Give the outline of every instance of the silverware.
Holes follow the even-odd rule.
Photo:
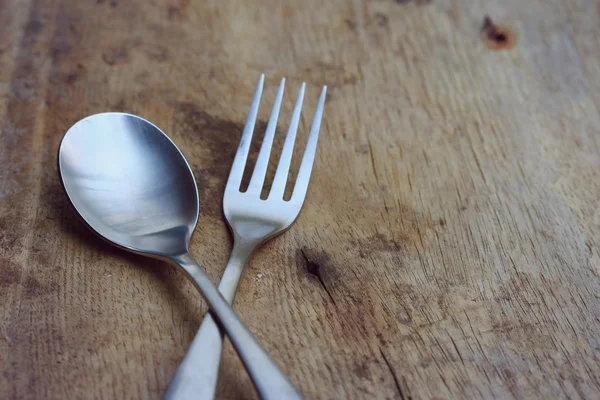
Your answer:
[[[92,230],[111,243],[130,251],[168,261],[182,268],[201,292],[232,341],[261,396],[266,399],[298,399],[302,397],[272,360],[232,309],[188,251],[190,238],[197,223],[199,211],[198,192],[191,169],[179,149],[158,127],[143,119],[132,115],[119,113],[107,113],[90,116],[76,123],[65,135],[61,143],[58,156],[59,173],[65,190],[75,209]]]
[[[232,303],[243,268],[251,254],[258,246],[288,229],[298,216],[304,201],[314,161],[327,88],[323,87],[315,113],[310,133],[291,198],[288,202],[283,199],[305,90],[305,83],[301,86],[270,192],[266,200],[259,199],[264,182],[285,85],[285,78],[281,82],[258,157],[248,188],[244,193],[240,191],[242,177],[247,159],[263,87],[264,75],[259,80],[225,190],[224,199],[224,212],[232,232],[234,241],[232,252],[218,288],[228,302]],[[211,314],[207,313],[184,359],[178,369],[167,390],[165,399],[212,399],[214,396],[223,340],[223,334],[213,320]]]

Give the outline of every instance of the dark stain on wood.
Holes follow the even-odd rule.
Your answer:
[[[149,78],[149,74],[148,71],[142,71],[138,73],[137,73],[134,78],[135,83],[140,85],[145,83],[148,79]]]
[[[8,216],[0,216],[0,249],[6,252],[12,252],[19,239],[21,235],[20,231],[15,229],[17,225],[17,219],[11,217],[7,215]]]
[[[167,17],[169,21],[173,21],[180,22],[185,19],[187,9],[189,5],[189,0],[182,0],[177,4],[172,4],[167,7]]]
[[[510,29],[505,26],[494,23],[490,17],[486,15],[483,22],[480,32],[481,37],[485,45],[492,50],[511,50],[516,44],[517,39],[515,34]]]
[[[125,99],[124,98],[120,98],[115,104],[112,108],[112,110],[119,112],[123,112],[127,107],[127,103]]]
[[[165,47],[159,46],[155,46],[146,50],[146,54],[150,60],[160,63],[167,61],[169,58],[169,52],[167,48]]]
[[[39,297],[51,294],[55,292],[60,288],[56,282],[47,282],[41,283],[36,277],[29,275],[23,283],[23,294],[25,298],[32,298]]]
[[[107,65],[111,66],[124,64],[129,61],[129,52],[127,48],[121,47],[117,47],[115,48],[107,49],[102,55],[102,59]]]
[[[63,75],[63,82],[69,85],[69,84],[73,84],[75,83],[83,77],[85,76],[86,72],[87,72],[85,67],[81,64],[77,64],[76,68],[71,71],[73,72],[69,72]]]
[[[401,251],[401,247],[400,243],[406,242],[408,239],[403,236],[399,241],[394,238],[389,238],[384,235],[380,233],[374,235],[362,240],[358,241],[354,241],[354,244],[359,246],[362,255],[365,256],[374,252],[396,252]]]
[[[32,149],[32,138],[36,120],[29,111],[33,110],[35,106],[35,101],[41,93],[37,66],[41,64],[42,55],[34,49],[43,32],[44,25],[40,22],[43,5],[35,3],[31,7],[31,11],[28,22],[18,45],[14,69],[10,79],[9,100],[6,106],[6,115],[0,127],[2,134],[2,145],[0,149],[0,158],[4,164],[3,171],[12,181],[19,182],[19,186],[2,198],[2,202],[6,204],[23,204],[31,186],[31,180],[27,179],[31,168],[30,158],[31,153],[22,149]],[[0,221],[0,246],[12,253],[12,249],[18,242],[23,233],[21,229],[24,211],[17,206]]]
[[[215,217],[222,218],[221,202],[213,200],[222,198],[225,189],[225,185],[243,128],[243,124],[213,116],[199,109],[195,103],[185,102],[175,102],[171,104],[175,109],[174,124],[190,146],[200,151],[201,164],[197,164],[192,160],[192,167],[196,174],[201,180],[199,188],[202,212]]]
[[[348,28],[351,31],[355,32],[356,30],[356,22],[351,19],[345,19],[344,23]]]
[[[376,23],[379,27],[383,27],[387,26],[389,22],[389,18],[386,14],[380,13],[376,13],[375,15],[375,19]]]
[[[361,154],[364,155],[369,154],[369,145],[367,144],[360,144],[362,145],[358,145],[355,147],[355,151],[357,154]]]
[[[178,19],[181,17],[181,13],[178,7],[173,5],[169,5],[167,11],[167,15],[169,20],[173,20]]]
[[[73,38],[81,37],[76,27],[77,19],[71,14],[67,12],[62,12],[57,15],[55,23],[56,28],[50,46],[50,51],[52,63],[55,64],[66,60],[72,51],[72,46]]]
[[[334,305],[337,305],[329,289],[325,283],[324,277],[326,276],[325,270],[329,269],[329,256],[325,253],[312,250],[305,248],[297,250],[296,259],[296,263],[298,267],[308,272],[308,274],[317,280],[323,288]]]
[[[427,247],[427,232],[433,230],[445,225],[445,220],[438,219],[434,219],[411,208],[409,205],[402,204],[395,208],[388,207],[386,211],[387,215],[396,221],[393,231],[389,232],[379,232],[363,238],[349,240],[352,247],[358,250],[359,257],[365,258],[374,253],[398,253],[414,251],[418,245],[423,248]]]
[[[328,85],[327,97],[328,101],[334,100],[338,91],[344,87],[356,85],[359,81],[359,77],[356,73],[349,71],[347,67],[333,63],[324,62],[320,61],[315,63],[309,67],[304,68],[299,76],[302,80],[307,81],[307,85],[321,86],[322,85]],[[351,21],[350,25],[356,27],[356,23]],[[350,22],[346,22],[347,26]]]
[[[176,110],[174,118],[177,126],[181,131],[181,136],[199,152],[198,156],[202,162],[198,163],[192,161],[192,169],[197,172],[197,176],[204,176],[199,186],[202,208],[202,212],[221,219],[222,213],[221,201],[214,201],[223,197],[225,186],[238,145],[244,125],[242,122],[236,122],[211,115],[199,109],[195,103],[189,102],[171,102]],[[265,120],[257,120],[241,187],[242,191],[248,183],[253,169],[267,124]],[[277,162],[278,155],[286,135],[279,127],[276,131],[273,146],[273,151],[270,158],[270,165],[267,172],[265,190],[269,189],[269,183],[272,179],[275,169],[272,164]]]
[[[419,6],[429,5],[429,4],[433,3],[433,0],[394,0],[394,3],[397,4],[401,5],[405,5],[409,3],[413,3]]]
[[[0,260],[0,288],[5,288],[13,284],[20,282],[21,278],[21,269],[19,265],[9,260]]]
[[[29,37],[35,36],[42,31],[43,25],[39,20],[35,19],[31,19],[26,25],[23,34],[24,32],[24,39],[27,38],[31,38]]]
[[[368,365],[366,360],[359,360],[361,361],[355,363],[353,370],[354,374],[358,377],[362,379],[370,379],[370,374],[368,369]]]

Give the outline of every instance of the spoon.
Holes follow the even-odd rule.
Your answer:
[[[59,176],[70,201],[80,216],[95,233],[118,247],[140,254],[161,259],[180,266],[202,294],[232,342],[261,397],[265,399],[301,399],[300,394],[262,347],[219,292],[203,269],[189,253],[189,242],[198,220],[199,210],[198,192],[191,169],[180,150],[157,126],[137,116],[121,113],[103,113],[90,116],[79,121],[67,131],[60,145],[58,157]]]

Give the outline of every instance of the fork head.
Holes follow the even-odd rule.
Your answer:
[[[285,85],[285,78],[281,81],[254,169],[247,190],[242,192],[240,188],[254,129],[264,82],[264,75],[260,76],[226,186],[223,203],[225,216],[233,232],[235,241],[240,240],[257,245],[287,230],[298,216],[305,199],[316,152],[327,87],[323,87],[315,113],[312,125],[291,198],[284,201],[284,197],[305,90],[305,83],[300,88],[273,182],[267,199],[260,198],[265,179]]]

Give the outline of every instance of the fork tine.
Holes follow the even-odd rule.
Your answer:
[[[271,114],[256,163],[247,191],[253,193],[260,193],[263,186],[269,161],[270,155],[278,118],[285,86],[285,77],[281,81]]]
[[[295,140],[300,118],[306,83],[302,83],[301,87],[298,94],[291,121],[286,137],[278,165],[269,195],[269,197],[273,196],[277,198],[283,198],[292,157]]]
[[[261,74],[255,92],[247,117],[238,148],[232,166],[227,183],[227,186],[235,186],[235,188],[239,190],[245,166],[247,159],[257,115],[264,82],[264,74]]]
[[[315,157],[318,139],[323,112],[327,88],[327,86],[324,86],[321,93],[315,113],[308,140],[300,167],[293,192],[291,200],[303,203],[307,190],[312,169]]]

